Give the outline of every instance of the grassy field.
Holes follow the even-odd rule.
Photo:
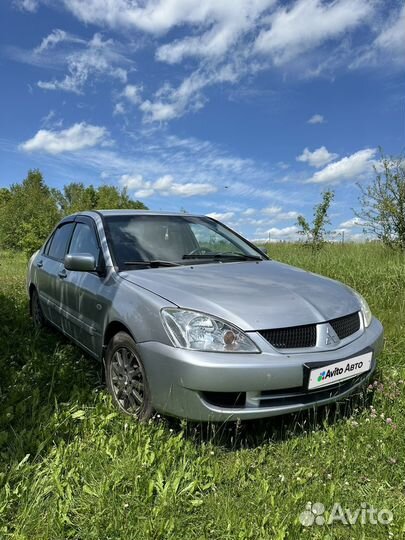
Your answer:
[[[274,245],[269,250],[273,258],[342,280],[365,295],[373,311],[386,327],[386,344],[373,390],[349,408],[348,404],[315,413],[240,425],[204,426],[159,418],[141,426],[116,412],[103,386],[100,366],[54,332],[35,333],[28,317],[24,283],[26,262],[21,255],[2,254],[0,261],[0,539],[37,540],[195,539],[306,539],[397,539],[405,537],[405,258],[374,245],[329,246],[316,258],[302,246]],[[328,512],[336,502],[353,512],[364,504],[393,512],[392,524],[328,524],[303,527],[299,519],[308,502],[323,504]]]

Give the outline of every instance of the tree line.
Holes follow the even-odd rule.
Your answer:
[[[20,184],[16,183],[7,188],[0,188],[0,248],[18,250],[31,254],[41,246],[52,229],[62,217],[79,211],[112,208],[117,209],[148,209],[143,203],[130,197],[126,189],[109,185],[95,186],[75,182],[65,185],[62,190],[47,186],[40,171],[36,169],[28,172],[27,176]],[[370,233],[385,245],[405,252],[405,158],[401,156],[386,156],[381,150],[380,158],[374,165],[374,178],[368,185],[358,184],[361,195],[359,199],[359,210],[353,212],[358,217],[364,232]],[[327,240],[328,236],[327,226],[330,222],[328,212],[334,197],[333,190],[323,191],[321,202],[314,207],[314,215],[311,223],[303,216],[299,216],[297,221],[298,231],[304,238],[306,244],[311,246],[314,251],[319,250]]]
[[[121,189],[110,185],[103,185],[96,187],[92,185],[86,186],[82,183],[73,182],[64,186],[62,190],[52,188],[46,185],[42,173],[38,170],[30,170],[23,182],[13,184],[8,188],[0,188],[0,248],[23,251],[30,255],[40,247],[59,220],[65,216],[79,211],[112,208],[117,209],[148,209],[141,201],[131,199],[125,188]]]

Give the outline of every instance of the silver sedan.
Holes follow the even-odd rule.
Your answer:
[[[32,317],[37,327],[52,324],[91,355],[104,362],[107,386],[117,406],[124,412],[145,420],[155,412],[196,420],[213,421],[267,417],[296,411],[339,400],[364,385],[376,367],[376,361],[383,344],[383,330],[362,296],[341,283],[271,260],[255,246],[216,220],[203,216],[113,210],[75,214],[62,220],[39,251],[30,259],[27,282]]]

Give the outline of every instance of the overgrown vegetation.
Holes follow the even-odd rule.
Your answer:
[[[403,156],[396,157],[384,155],[381,150],[380,160],[374,168],[375,172],[375,178],[373,182],[365,187],[359,184],[362,194],[360,199],[361,210],[355,213],[364,224],[364,229],[371,233],[385,244],[392,248],[398,248],[405,251],[405,160]]]
[[[386,331],[386,344],[376,381],[366,397],[374,402],[359,408],[346,418],[332,409],[297,416],[240,425],[203,426],[158,418],[146,425],[139,425],[116,412],[102,384],[100,366],[54,332],[34,332],[27,314],[27,300],[24,285],[26,259],[20,254],[1,253],[0,263],[0,539],[29,540],[209,539],[295,539],[299,538],[349,540],[403,538],[405,529],[405,323],[405,260],[403,254],[384,249],[381,245],[326,245],[316,258],[299,245],[271,245],[269,254],[274,258],[342,280],[365,295],[377,317],[382,320]],[[393,511],[394,519],[391,525],[326,525],[303,528],[298,519],[308,501],[323,503],[328,511],[336,501],[353,511],[364,503]]]
[[[125,189],[119,189],[113,186],[103,185],[96,188],[92,185],[86,186],[82,183],[72,183],[65,185],[62,191],[50,188],[45,183],[40,170],[30,170],[21,184],[14,184],[9,188],[0,188],[0,247],[4,249],[22,250],[29,256],[40,247],[52,229],[62,217],[80,211],[107,208],[114,208],[143,209],[147,208],[143,203],[131,199]]]
[[[313,252],[315,252],[322,248],[326,241],[327,234],[326,226],[330,224],[330,220],[328,214],[329,209],[334,197],[334,192],[329,190],[322,193],[322,201],[314,207],[314,213],[313,220],[311,225],[304,216],[300,215],[297,219],[297,224],[299,228],[299,232],[305,239],[305,243],[311,247]]]

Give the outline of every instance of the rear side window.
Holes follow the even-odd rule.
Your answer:
[[[74,223],[69,223],[59,226],[53,236],[50,243],[47,255],[52,258],[62,261],[66,253],[68,244],[74,227]]]
[[[98,261],[99,253],[99,248],[96,236],[94,231],[91,226],[85,223],[80,223],[79,221],[76,225],[72,238],[69,249],[69,253],[76,254],[89,254],[93,255],[96,261]]]

